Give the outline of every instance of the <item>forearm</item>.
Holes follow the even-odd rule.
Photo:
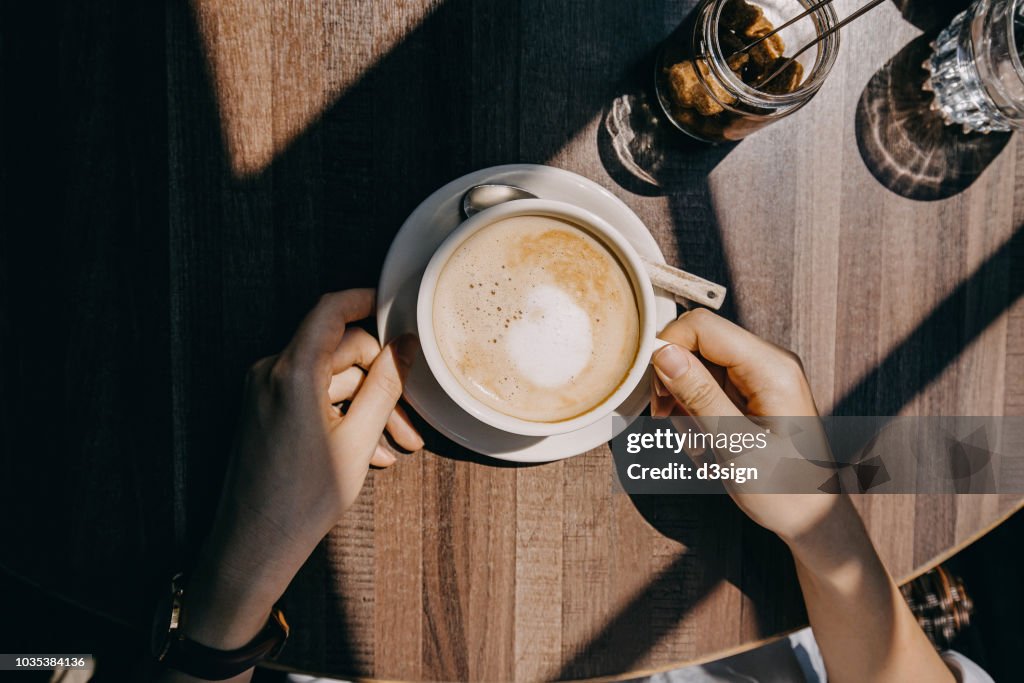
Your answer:
[[[228,651],[243,647],[252,641],[266,625],[274,605],[279,599],[294,572],[293,567],[268,567],[268,563],[255,561],[257,550],[267,548],[267,539],[239,538],[240,526],[216,524],[185,587],[185,605],[182,616],[181,631],[188,639],[215,649]],[[159,680],[163,683],[188,683],[201,680],[177,671],[169,670]],[[228,680],[234,683],[245,683],[251,679],[252,669]],[[304,557],[292,562],[298,565]]]
[[[273,598],[243,593],[222,584],[218,587],[216,578],[198,575],[189,583],[187,612],[182,623],[182,633],[191,640],[219,650],[232,650],[246,645],[263,629],[267,622],[274,602]],[[203,680],[168,668],[158,680],[162,683],[190,683]],[[251,669],[228,680],[232,683],[247,683],[253,674]]]
[[[787,541],[794,555],[799,579],[813,632],[821,650],[830,681],[836,683],[872,681],[878,683],[914,681],[953,682],[954,678],[918,625],[894,582],[878,556],[860,518],[849,499],[844,498],[820,524],[800,538]]]
[[[268,595],[262,596],[257,592],[241,590],[211,574],[197,572],[187,587],[187,606],[182,623],[182,632],[189,640],[220,650],[233,650],[244,646],[255,638],[267,623],[275,598]],[[158,680],[162,683],[190,683],[204,680],[168,668]],[[230,683],[247,683],[252,677],[252,668],[230,679]]]

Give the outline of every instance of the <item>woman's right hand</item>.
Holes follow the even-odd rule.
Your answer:
[[[655,367],[664,388],[674,387],[675,399],[668,393],[659,390],[657,407],[662,411],[673,406],[677,400],[692,415],[730,416],[744,414],[758,416],[818,416],[817,410],[799,358],[794,354],[767,341],[705,309],[695,309],[685,313],[665,328],[660,337],[672,344],[655,355]],[[692,362],[694,373],[686,372]]]
[[[800,361],[796,355],[772,344],[705,309],[696,309],[684,314],[664,330],[659,337],[671,343],[654,355],[653,362],[656,372],[652,409],[652,416],[667,416],[679,410],[706,425],[710,418],[771,417],[816,417],[818,412]],[[727,486],[734,500],[753,520],[776,533],[788,542],[798,538],[839,508],[846,508],[848,513],[856,514],[842,496],[819,493],[768,494],[749,492],[758,486],[749,484],[742,486]],[[759,470],[769,471],[778,457],[803,458],[787,440],[778,439],[767,452],[751,452],[743,457],[744,465],[760,465]],[[809,461],[803,471],[811,482],[827,478],[827,473]],[[821,447],[820,459],[827,459],[828,444],[822,432]],[[758,426],[742,420],[743,429],[757,430]],[[802,483],[790,481],[795,488],[801,488]]]
[[[762,482],[741,486],[726,484],[733,499],[753,520],[778,534],[792,550],[811,625],[823,656],[829,680],[838,683],[928,681],[952,683],[954,678],[927,639],[877,554],[851,499],[843,494],[809,493],[753,493]],[[753,430],[766,420],[744,424],[743,416],[763,418],[818,416],[809,385],[796,356],[703,309],[684,314],[660,335],[670,343],[652,358],[657,374],[652,415],[667,415],[678,405],[708,431],[729,423],[711,420],[720,416],[741,422],[738,429]],[[802,454],[783,436],[764,451],[753,449],[736,457],[744,463],[773,468],[772,458],[784,458],[797,465],[796,476],[808,475],[808,482],[819,481],[823,470]],[[819,436],[821,445],[811,440],[814,460],[829,458],[828,445],[823,429],[816,435],[801,424],[804,436]],[[786,481],[795,490],[813,490],[814,483]],[[734,455],[716,453],[719,460]]]

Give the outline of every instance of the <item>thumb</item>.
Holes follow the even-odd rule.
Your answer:
[[[338,429],[344,443],[349,447],[345,450],[364,455],[367,463],[371,459],[389,418],[402,394],[404,381],[418,349],[418,341],[411,335],[404,335],[385,347],[373,362],[361,387],[353,398],[344,419]]]
[[[737,416],[743,415],[735,404],[731,401],[700,360],[688,350],[669,343],[653,356],[652,362],[659,378],[669,391],[690,414],[696,417],[714,417]]]

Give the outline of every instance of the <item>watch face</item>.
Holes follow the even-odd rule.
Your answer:
[[[161,661],[166,654],[171,641],[172,617],[175,606],[173,593],[163,595],[155,610],[151,629],[150,648],[151,654],[157,659]]]

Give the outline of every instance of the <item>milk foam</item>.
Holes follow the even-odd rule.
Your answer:
[[[526,295],[523,319],[512,322],[505,337],[506,351],[518,375],[540,387],[555,388],[569,383],[590,364],[593,349],[592,330],[589,316],[568,293],[557,287],[545,284],[531,288]]]
[[[531,421],[552,422],[572,418],[594,408],[617,389],[633,365],[639,341],[639,314],[630,279],[614,255],[600,242],[584,230],[560,219],[542,216],[521,216],[504,219],[484,228],[465,241],[445,265],[438,279],[434,300],[435,337],[445,363],[467,391],[483,403],[507,415]]]

